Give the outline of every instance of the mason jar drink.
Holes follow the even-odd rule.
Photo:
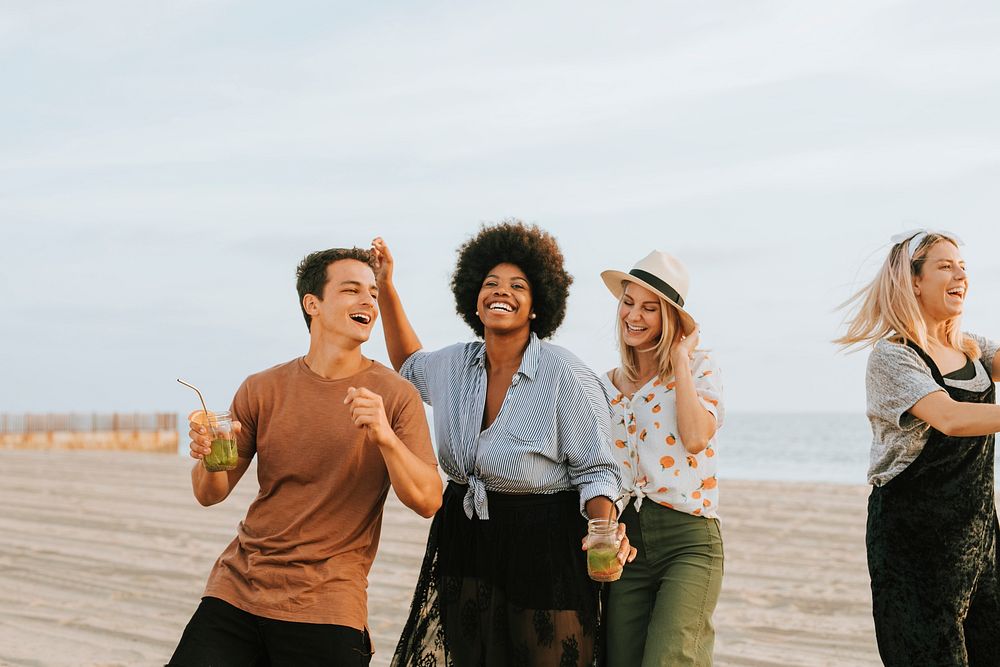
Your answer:
[[[236,467],[238,460],[236,437],[233,430],[230,412],[209,412],[206,417],[202,411],[198,411],[199,420],[191,419],[207,427],[209,434],[212,439],[211,452],[203,458],[203,465],[208,472],[216,472],[232,470]]]
[[[617,540],[618,522],[605,519],[590,519],[588,523],[587,552],[587,560],[588,574],[593,581],[608,582],[616,581],[620,578],[622,571],[622,565],[618,559],[618,547]]]

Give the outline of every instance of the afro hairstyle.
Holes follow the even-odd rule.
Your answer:
[[[458,259],[451,283],[458,313],[480,338],[484,336],[484,326],[476,312],[478,298],[484,279],[495,266],[504,263],[514,264],[523,271],[530,285],[535,319],[530,320],[531,330],[544,340],[554,334],[564,319],[569,289],[573,279],[564,268],[564,259],[554,236],[534,225],[528,225],[517,219],[507,219],[495,224],[481,226],[480,231],[458,249]]]

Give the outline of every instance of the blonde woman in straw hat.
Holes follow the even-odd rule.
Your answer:
[[[994,434],[1000,430],[1000,407],[995,405],[995,382],[1000,376],[999,342],[963,332],[959,326],[969,282],[957,235],[943,231],[915,230],[893,237],[893,244],[876,278],[844,304],[856,306],[845,335],[835,341],[844,346],[872,346],[867,368],[867,411],[873,433],[869,479],[873,486],[869,501],[866,539],[876,634],[881,658],[887,666],[933,665],[937,666],[1000,665],[1000,590],[997,560],[997,518],[994,496]]]
[[[608,666],[613,667],[711,665],[714,641],[712,617],[720,591],[723,571],[723,548],[719,525],[715,437],[724,417],[720,372],[710,354],[698,348],[699,328],[684,306],[689,284],[688,272],[678,259],[655,250],[626,272],[608,270],[600,275],[618,302],[616,326],[621,365],[601,377],[612,403],[612,449],[620,468],[627,497],[621,517],[638,552],[636,560],[625,567],[620,580],[611,584],[608,609]]]

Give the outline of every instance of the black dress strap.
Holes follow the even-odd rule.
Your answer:
[[[947,389],[943,376],[935,361],[920,347],[915,342],[908,340],[905,341],[905,345],[915,351],[929,368],[936,383]]]

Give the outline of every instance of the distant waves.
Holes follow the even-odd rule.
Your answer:
[[[719,434],[716,448],[719,453],[719,472],[721,478],[762,480],[817,481],[854,484],[865,484],[871,438],[871,432],[866,415],[857,413],[801,414],[729,413]]]

